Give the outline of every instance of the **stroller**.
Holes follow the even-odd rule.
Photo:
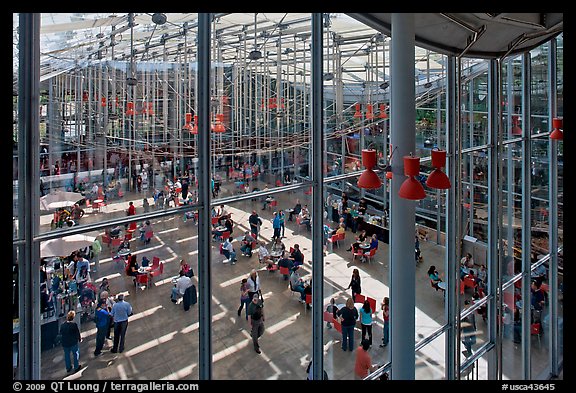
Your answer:
[[[80,293],[79,299],[82,309],[81,320],[80,318],[81,323],[94,320],[96,293],[97,289],[92,282],[89,282],[84,284],[82,289]]]

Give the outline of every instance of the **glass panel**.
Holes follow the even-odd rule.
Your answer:
[[[417,350],[415,355],[416,359],[416,369],[415,374],[417,380],[440,380],[445,379],[445,360],[446,355],[445,351],[446,347],[445,342],[447,334],[443,333],[418,351]]]

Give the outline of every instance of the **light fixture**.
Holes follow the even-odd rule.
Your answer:
[[[451,186],[450,180],[445,173],[441,171],[441,168],[445,167],[446,159],[446,151],[444,150],[433,149],[431,152],[432,162],[432,166],[435,168],[432,172],[428,177],[426,183],[427,187],[438,189],[449,189]]]
[[[399,190],[398,193],[399,196],[404,199],[415,200],[419,200],[424,199],[426,195],[424,189],[422,185],[415,177],[419,175],[420,161],[420,157],[415,157],[411,156],[403,156],[404,166],[404,174],[409,177],[404,181]]]
[[[379,109],[380,113],[379,114],[379,118],[384,119],[386,119],[388,117],[386,113],[386,104],[382,103],[379,104]]]
[[[358,179],[357,184],[358,187],[366,189],[376,189],[381,188],[382,182],[376,173],[371,169],[376,165],[377,159],[376,150],[372,149],[362,149],[362,161],[363,165],[366,169],[360,176]]]
[[[551,140],[552,139],[559,140],[563,140],[563,119],[561,118],[553,118],[552,123],[554,128],[550,135]]]
[[[330,81],[334,79],[334,74],[330,72],[323,74],[323,80],[326,81]]]
[[[193,133],[191,134],[198,134],[198,116],[196,115],[194,115],[194,125],[191,132]]]
[[[354,118],[358,119],[362,118],[361,105],[360,103],[356,103],[355,106],[355,112],[353,116]]]
[[[153,102],[149,102],[147,103],[148,109],[148,115],[153,116],[154,114]]]
[[[519,116],[517,115],[513,115],[512,118],[512,127],[511,131],[512,135],[516,135],[517,136],[522,135],[522,130],[519,126]]]
[[[126,115],[130,116],[134,115],[134,103],[132,102],[128,102],[127,104]]]
[[[226,129],[223,123],[224,121],[224,115],[222,114],[216,114],[216,123],[214,127],[213,126],[213,131],[218,133],[222,133],[226,131]]]
[[[250,52],[249,51],[248,58],[251,60],[258,60],[262,58],[262,52],[258,50],[257,41],[257,13],[255,13],[254,18],[254,48],[255,49]]]
[[[191,123],[192,119],[192,114],[190,113],[186,113],[185,116],[185,125],[183,126],[183,130],[193,131],[192,130],[193,128]]]
[[[156,24],[157,25],[162,25],[166,23],[167,19],[166,15],[163,13],[154,13],[152,16],[152,22]]]
[[[373,113],[373,105],[371,104],[367,104],[366,107],[366,119],[371,120],[375,117]]]
[[[106,97],[101,97],[101,105],[102,107],[106,107]]]
[[[387,81],[383,82],[383,83],[379,85],[380,89],[384,90],[388,88],[389,87],[389,83],[390,82]]]

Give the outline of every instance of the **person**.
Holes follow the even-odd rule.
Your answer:
[[[294,262],[292,259],[286,258],[281,258],[278,263],[278,266],[288,268],[288,271],[291,271],[294,267]],[[289,279],[289,275],[287,275],[283,274],[284,281]]]
[[[288,259],[292,259],[295,266],[298,266],[303,264],[304,260],[304,256],[300,250],[300,248],[299,244],[294,244],[293,250]]]
[[[476,342],[476,335],[474,334],[476,331],[476,326],[475,317],[474,313],[471,313],[461,321],[461,332],[463,336],[463,343],[467,351],[463,351],[464,355],[468,357],[472,355],[472,347]],[[471,303],[467,298],[464,303],[466,308],[469,308]]]
[[[380,347],[385,347],[388,345],[389,339],[389,315],[390,317],[389,310],[389,297],[384,297],[383,301],[381,304],[381,309],[383,312],[383,333],[382,344],[380,344]]]
[[[143,209],[145,213],[149,212],[150,210],[150,205],[148,201],[148,198],[144,197],[143,200]]]
[[[290,276],[290,282],[291,290],[300,293],[300,303],[305,303],[305,296],[306,298],[304,282],[298,273],[298,267],[296,267],[292,269],[292,272]]]
[[[302,206],[299,199],[296,199],[296,203],[294,207],[292,212],[289,213],[288,221],[293,221],[293,216],[295,215],[299,215],[301,211],[302,207]]]
[[[252,256],[252,252],[253,246],[256,242],[256,238],[252,237],[249,231],[245,231],[244,237],[242,241],[242,245],[240,248],[242,255],[245,256],[251,257]]]
[[[372,251],[373,250],[377,250],[379,245],[379,242],[376,234],[373,234],[370,240],[370,246],[368,250],[364,252],[364,253],[361,259],[361,262],[365,262],[367,261],[367,257]]]
[[[545,304],[546,296],[544,292],[541,287],[541,282],[536,280],[532,280],[531,285],[531,305],[534,311],[542,311]]]
[[[359,273],[359,269],[355,268],[352,273],[351,280],[347,288],[345,289],[351,289],[352,297],[353,301],[356,297],[356,294],[361,294],[361,281]]]
[[[248,307],[250,303],[249,289],[250,289],[246,278],[243,278],[241,282],[240,291],[241,295],[240,296],[240,305],[237,311],[238,316],[242,315],[241,314],[242,309],[246,306],[246,320],[248,320]]]
[[[142,189],[142,184],[143,180],[141,175],[138,175],[137,178],[137,189],[138,193],[140,193]]]
[[[188,196],[188,189],[189,185],[187,177],[185,177],[182,179],[182,183],[181,187],[182,189],[181,191],[182,195],[182,199],[185,200]]]
[[[363,215],[366,213],[367,207],[367,201],[365,198],[361,198],[358,205],[358,213],[362,215]]]
[[[327,306],[325,311],[331,313],[332,313],[334,319],[336,319],[337,316],[336,315],[337,310],[338,310],[335,304],[335,299],[331,297],[329,305]],[[328,320],[326,323],[326,327],[330,329],[332,327],[330,322]]]
[[[227,259],[228,260],[223,262],[229,262],[233,265],[235,264],[237,260],[235,251],[231,242],[230,237],[228,237],[224,242],[222,248],[223,252]]]
[[[181,269],[179,275],[179,276],[175,283],[170,296],[171,303],[177,303],[179,299],[183,297],[185,292],[188,287],[192,286],[192,279],[185,274]]]
[[[375,312],[371,308],[368,300],[365,300],[362,307],[359,312],[360,316],[361,328],[362,333],[361,336],[363,341],[367,337],[370,347],[372,344],[372,324],[373,320],[372,315]]]
[[[471,253],[466,253],[466,254],[461,260],[461,266],[468,268],[473,268],[474,266],[474,262]]]
[[[431,265],[427,273],[431,281],[432,285],[436,290],[440,290],[444,291],[444,289],[440,287],[439,287],[438,283],[443,281],[440,276],[434,265]]]
[[[278,213],[278,217],[280,221],[281,235],[281,237],[285,237],[285,214],[283,210],[279,210]]]
[[[66,320],[60,327],[59,333],[61,336],[61,342],[64,353],[64,357],[66,370],[69,373],[73,371],[78,372],[81,367],[79,360],[80,353],[79,348],[79,343],[82,342],[82,339],[78,325],[74,321],[76,314],[74,310],[70,310],[67,315]],[[70,356],[72,354],[74,369],[72,369],[72,366]]]
[[[92,259],[94,263],[94,266],[92,270],[95,274],[99,269],[99,264],[100,254],[102,250],[102,245],[100,241],[100,236],[97,236],[94,241],[91,247],[92,247]]]
[[[258,251],[258,255],[259,263],[263,264],[266,263],[268,268],[273,264],[271,263],[273,263],[271,258],[270,253],[266,247],[264,242],[260,242],[259,245]]]
[[[273,212],[273,221],[272,219],[273,233],[272,240],[274,240],[281,237],[281,229],[280,218],[277,212]]]
[[[284,256],[284,253],[286,248],[284,244],[281,240],[280,238],[276,238],[271,247],[271,252],[277,252],[281,253],[281,258],[285,257]]]
[[[307,374],[307,380],[313,380],[313,362],[311,358],[306,370]],[[326,370],[323,370],[323,380],[329,380],[328,374],[327,374]]]
[[[102,353],[102,349],[108,332],[110,320],[110,314],[107,308],[105,300],[100,299],[97,303],[95,314],[95,322],[97,330],[96,339],[96,346],[94,352],[94,356],[98,356]]]
[[[346,230],[345,229],[345,225],[343,224],[339,224],[337,228],[331,232],[330,236],[337,235],[345,234]]]
[[[129,206],[127,210],[127,216],[132,216],[136,214],[135,206],[134,205],[132,201],[130,201],[129,204]]]
[[[153,231],[153,228],[150,221],[146,220],[144,225],[141,231],[141,239],[145,244],[149,244],[150,242]]]
[[[351,246],[345,251],[352,251],[356,253],[358,251],[360,244],[364,242],[365,241],[367,237],[366,231],[364,228],[356,237],[356,238],[355,242],[351,244]]]
[[[256,211],[257,210],[253,210],[251,215],[249,217],[250,230],[253,235],[253,237],[257,240],[259,231],[260,225],[262,225],[262,221],[259,217]]]
[[[139,266],[137,260],[137,256],[135,255],[130,255],[128,265],[126,269],[127,276],[131,276],[135,278],[133,278],[134,285],[136,285],[136,281],[135,277],[140,273],[138,272]]]
[[[102,294],[105,292],[110,293],[110,288],[109,281],[107,277],[104,277],[101,282],[98,291],[98,300],[99,302],[102,298]]]
[[[418,235],[416,232],[415,237],[415,261],[418,262],[422,262],[421,255],[420,245]]]
[[[301,210],[299,215],[300,221],[300,225],[306,225],[306,226],[309,232],[311,229],[311,218],[307,205],[304,205]]]
[[[118,238],[120,234],[121,229],[119,225],[113,226],[110,230],[109,234],[111,238]]]
[[[363,379],[367,377],[371,373],[375,371],[378,367],[377,365],[373,365],[371,357],[368,351],[370,347],[369,340],[363,339],[357,351],[354,370],[356,379]]]
[[[85,211],[80,207],[78,203],[75,203],[71,212],[72,219],[78,224],[79,223],[81,218],[85,215]]]
[[[193,270],[185,260],[186,259],[181,259],[180,262],[180,271],[184,272],[185,275],[190,278],[194,276],[194,274]]]
[[[261,353],[259,344],[258,339],[263,335],[264,331],[264,323],[265,319],[263,309],[263,302],[259,298],[259,294],[254,294],[251,302],[248,307],[248,314],[251,326],[251,334],[253,342],[255,352],[259,354]]]
[[[116,296],[116,301],[113,306],[111,312],[114,324],[114,334],[113,347],[111,350],[112,353],[123,352],[125,345],[125,337],[128,325],[128,319],[131,314],[132,316],[132,306],[124,300],[124,294],[121,293]]]
[[[337,316],[342,318],[341,324],[342,332],[342,350],[345,351],[347,350],[352,351],[354,346],[354,329],[358,316],[358,312],[354,305],[354,301],[353,298],[348,298],[345,306],[338,310],[336,314]]]
[[[256,270],[257,269],[252,269],[250,274],[247,280],[249,287],[249,294],[251,300],[255,294],[258,293],[261,289],[259,276]]]

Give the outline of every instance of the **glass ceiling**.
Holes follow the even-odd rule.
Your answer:
[[[135,62],[182,62],[184,58],[189,62],[195,62],[198,13],[172,13],[160,14],[144,13],[41,13],[40,65],[42,81],[66,71],[104,61],[129,61],[132,52]],[[279,50],[282,70],[288,73],[288,67],[294,67],[297,58],[310,61],[311,13],[231,13],[227,14],[214,14],[213,48],[218,48],[222,63],[251,62],[277,67]],[[325,14],[324,73],[329,74],[335,70],[335,41],[338,45],[343,83],[363,85],[367,81],[382,82],[388,80],[389,60],[388,55],[383,65],[384,53],[388,51],[389,38],[343,13]],[[443,75],[442,56],[416,47],[415,58],[416,84],[425,84]],[[13,14],[13,53],[14,89],[17,90],[18,62],[18,14]],[[250,59],[247,54],[256,49],[263,53],[263,58],[256,61]],[[308,78],[309,71],[303,70]]]

